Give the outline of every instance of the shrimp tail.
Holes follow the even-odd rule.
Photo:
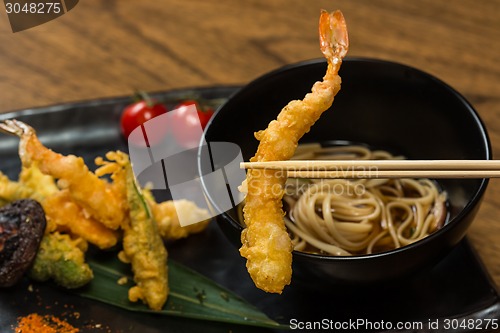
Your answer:
[[[0,123],[0,129],[5,132],[19,137],[19,138],[26,137],[32,137],[35,133],[34,129],[30,126],[22,122],[15,119],[8,119]],[[30,161],[26,157],[26,149],[27,141],[21,139],[19,147],[19,155],[25,166],[28,166],[32,163],[25,163]]]
[[[338,10],[330,13],[322,9],[320,17],[319,26],[320,48],[324,56],[327,60],[329,62],[335,63],[341,61],[347,53],[349,45],[349,42],[346,23],[342,12]]]

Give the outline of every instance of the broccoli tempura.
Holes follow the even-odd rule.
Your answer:
[[[61,234],[56,232],[54,233],[46,234],[43,238],[33,265],[29,272],[30,277],[35,280],[42,281],[46,281],[52,279],[60,286],[70,289],[81,287],[91,281],[93,277],[93,273],[89,266],[85,262],[84,253],[87,247],[86,242],[81,239],[71,239],[69,235]]]

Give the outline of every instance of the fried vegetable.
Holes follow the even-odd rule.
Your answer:
[[[46,225],[45,215],[41,206],[38,202],[29,199],[15,201],[0,208],[0,287],[6,287],[11,286],[17,283],[32,263],[40,244]]]
[[[168,283],[167,260],[167,252],[158,231],[157,225],[154,219],[146,200],[138,187],[130,164],[128,162],[125,166],[127,173],[127,192],[130,214],[130,223],[123,226],[124,231],[123,250],[120,254],[120,260],[131,263],[134,276],[134,282],[137,284],[129,290],[129,299],[134,302],[141,300],[153,310],[161,310],[166,301],[169,292]]]
[[[144,189],[143,192],[145,198],[152,211],[153,217],[157,224],[160,235],[165,241],[172,241],[188,237],[189,235],[201,232],[207,228],[211,220],[208,210],[199,207],[193,202],[181,199],[176,201],[170,200],[157,203],[153,195],[148,189]],[[196,222],[185,226],[181,226],[179,220],[177,210],[182,210],[182,217],[191,219],[187,222]]]
[[[52,279],[60,286],[70,289],[81,287],[91,281],[93,277],[93,273],[89,266],[85,262],[84,254],[87,248],[87,244],[82,238],[72,239],[69,235],[56,232],[44,235],[32,267],[29,272],[29,276],[33,279],[39,281],[45,281]]]
[[[40,202],[45,198],[55,194],[59,191],[54,178],[48,175],[43,174],[37,164],[38,163],[34,163],[29,167],[23,167],[19,175],[19,182],[29,189],[31,191],[30,198],[34,199]]]
[[[0,198],[4,203],[8,203],[17,200],[28,198],[33,195],[33,190],[20,182],[10,180],[6,175],[0,172]]]

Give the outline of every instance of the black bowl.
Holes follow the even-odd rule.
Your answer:
[[[340,140],[362,143],[405,155],[408,159],[491,159],[491,149],[486,129],[473,107],[456,91],[435,77],[414,68],[391,62],[370,59],[347,58],[341,66],[342,88],[331,107],[302,139],[301,142],[327,142]],[[431,266],[444,257],[464,236],[479,208],[481,199],[488,183],[488,179],[447,179],[438,182],[449,195],[449,221],[443,228],[420,241],[395,250],[376,254],[347,257],[324,256],[293,251],[294,276],[311,280],[318,278],[327,278],[332,281],[353,283],[374,282],[399,278]],[[228,100],[216,113],[206,129],[205,136],[207,142],[232,142],[240,147],[244,159],[248,160],[255,153],[258,143],[254,138],[254,132],[266,128],[268,124],[290,100],[303,98],[315,81],[321,80],[326,70],[326,62],[322,60],[312,60],[284,67],[260,77],[243,88]],[[218,211],[217,222],[229,240],[237,247],[241,247],[240,236],[242,229],[236,210]],[[216,194],[205,187],[207,197],[218,210]],[[202,154],[198,165],[209,163]]]

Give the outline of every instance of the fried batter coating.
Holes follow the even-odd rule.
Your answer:
[[[98,167],[95,173],[98,177],[110,176],[112,181],[109,185],[114,194],[115,199],[120,202],[120,206],[125,208],[125,219],[121,222],[128,223],[128,210],[127,187],[127,176],[126,167],[130,162],[127,154],[120,151],[110,151],[106,153],[106,160],[101,157],[95,158],[95,163]]]
[[[73,239],[68,235],[56,232],[44,235],[34,262],[28,274],[33,279],[39,281],[45,281],[52,279],[59,285],[69,289],[78,288],[86,284],[91,281],[93,277],[93,273],[89,266],[85,262],[84,254],[87,249],[87,245],[85,241],[81,239]]]
[[[19,181],[12,181],[7,176],[0,172],[0,197],[7,201],[11,201],[29,198],[40,202],[46,197],[55,193],[59,190],[57,187],[53,178],[42,173],[35,163],[28,167],[23,167],[19,176]]]
[[[242,246],[239,253],[247,259],[247,269],[257,287],[267,292],[281,293],[284,287],[290,283],[292,271],[292,243],[284,222],[284,213],[282,207],[283,188],[286,181],[286,174],[278,170],[248,170],[246,179],[248,191],[244,211],[245,228],[241,236]],[[321,49],[328,63],[327,71],[322,81],[314,84],[311,92],[306,95],[303,100],[292,101],[282,109],[276,120],[271,121],[267,129],[257,132],[255,136],[260,142],[256,155],[250,161],[267,161],[288,160],[293,156],[299,140],[319,118],[322,113],[332,105],[334,97],[340,89],[341,80],[337,73],[348,48],[348,42],[347,31],[344,18],[340,11],[329,13],[322,11],[319,24],[320,43]]]
[[[210,216],[207,210],[199,208],[196,204],[188,200],[176,200],[175,203],[171,200],[157,203],[151,195],[146,195],[147,191],[144,192],[150,206],[155,220],[158,226],[159,233],[164,240],[176,240],[185,238],[192,234],[198,233],[206,229],[210,222]],[[177,209],[183,209],[183,216],[187,216],[189,215],[193,222],[196,221],[202,221],[195,223],[181,226],[178,218]]]
[[[37,164],[38,163],[32,163],[30,167],[22,167],[19,177],[19,182],[26,186],[32,190],[31,198],[38,201],[43,201],[43,199],[58,192],[59,190],[53,177],[43,174]]]
[[[14,181],[10,180],[0,172],[0,197],[4,199],[7,202],[11,202],[17,200],[30,198],[43,204],[45,197],[49,196],[59,191],[52,177],[42,174],[36,165],[37,164],[32,164],[29,168],[23,167],[19,177],[19,181]],[[47,218],[46,232],[54,231],[57,228],[54,222]]]
[[[0,172],[0,198],[7,203],[7,202],[11,202],[17,200],[26,198],[30,198],[33,194],[33,190],[20,182],[10,180],[6,175]]]
[[[73,198],[67,190],[59,190],[53,178],[42,173],[34,162],[30,167],[23,167],[19,177],[19,182],[11,181],[4,175],[0,174],[0,197],[4,197],[8,202],[12,201],[27,198],[33,199],[41,203],[45,212],[47,220],[47,224],[46,233],[57,230],[62,231],[68,231],[75,236],[79,236],[102,249],[109,248],[117,244],[119,237],[119,233],[108,228],[91,217],[86,215],[82,208],[76,204]]]
[[[128,224],[123,225],[124,234],[123,243],[123,251],[119,257],[123,261],[131,263],[134,279],[136,285],[129,290],[129,299],[134,302],[141,300],[153,310],[161,310],[166,301],[169,290],[168,285],[167,252],[158,231],[157,225],[154,219],[146,200],[137,185],[131,166],[128,162],[125,166],[127,173],[127,193],[130,219]]]
[[[78,236],[102,249],[111,248],[117,244],[120,237],[119,232],[108,228],[91,217],[86,216],[83,210],[74,201],[72,197],[67,190],[63,190],[46,198],[42,201],[42,205],[49,220],[57,226],[56,228],[61,231],[68,231],[72,234]]]
[[[54,152],[43,145],[38,139],[34,129],[21,121],[13,120],[6,120],[0,124],[0,129],[16,135],[20,138],[19,153],[23,166],[28,167],[36,162],[43,173],[51,176],[58,180],[58,186],[69,190],[75,201],[91,215],[97,220],[104,224],[109,228],[114,229],[118,229],[125,216],[126,213],[119,200],[111,189],[108,182],[98,177],[88,169],[82,158],[72,155],[65,156]]]

